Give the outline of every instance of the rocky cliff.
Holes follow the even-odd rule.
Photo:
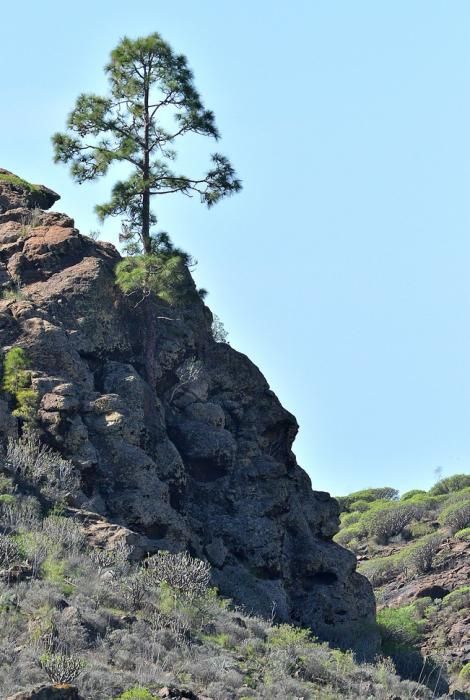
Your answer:
[[[114,283],[114,267],[121,257],[111,244],[96,242],[78,232],[68,215],[46,211],[59,197],[45,188],[32,186],[0,170],[0,289],[0,353],[17,344],[27,350],[33,372],[33,384],[40,397],[39,423],[44,439],[73,460],[81,472],[82,492],[75,494],[75,506],[100,514],[135,531],[140,551],[185,550],[212,563],[215,583],[223,593],[251,611],[311,626],[317,635],[341,644],[354,644],[361,635],[369,650],[375,645],[373,593],[367,580],[356,572],[356,556],[331,541],[338,528],[338,505],[327,493],[313,491],[307,474],[298,466],[291,448],[298,428],[294,417],[282,407],[261,373],[247,357],[212,337],[210,312],[199,297],[189,276],[190,300],[184,308],[173,308],[157,300],[140,303],[123,296]],[[3,439],[19,430],[5,394],[0,401],[0,434]],[[149,308],[156,323],[148,323]]]

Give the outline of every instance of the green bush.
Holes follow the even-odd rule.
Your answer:
[[[406,578],[410,578],[413,573],[423,573],[431,570],[435,554],[437,553],[442,538],[435,534],[432,534],[408,545],[395,554],[384,557],[376,557],[360,564],[357,570],[369,579],[374,586],[379,586],[390,581],[399,575],[404,573]]]
[[[461,540],[468,542],[470,542],[470,527],[467,527],[460,530],[455,533],[455,537]]]
[[[14,491],[15,487],[14,486],[13,481],[11,478],[4,475],[0,474],[0,494],[10,494]]]
[[[0,497],[0,504],[11,505],[15,504],[16,500],[15,496],[12,494],[1,494]]]
[[[466,682],[470,682],[470,663],[466,663],[462,668],[459,674],[459,678],[460,680],[464,680]]]
[[[417,539],[426,535],[432,534],[435,530],[435,527],[430,522],[416,521],[417,522],[412,522],[407,526],[407,530],[409,533],[412,539]]]
[[[461,609],[470,608],[470,586],[463,586],[458,588],[453,591],[443,599],[442,604],[446,607],[454,611],[463,610]]]
[[[422,494],[426,495],[426,491],[418,489],[416,489],[408,491],[401,495],[400,500],[403,501],[410,499],[417,495],[422,495]]]
[[[341,527],[348,527],[357,523],[361,519],[361,515],[359,512],[355,512],[347,513],[345,512],[341,514],[340,519]]]
[[[176,305],[183,303],[188,300],[188,295],[195,292],[192,286],[188,281],[187,265],[191,262],[190,256],[182,250],[175,248],[166,234],[160,234],[153,240],[155,252],[151,254],[132,255],[119,262],[115,269],[116,283],[126,296],[132,297],[136,294],[137,300],[152,293],[169,304]]]
[[[367,531],[362,523],[358,522],[348,527],[343,528],[333,537],[334,541],[342,546],[347,546],[351,541],[356,539],[360,540],[367,535]]]
[[[419,643],[423,633],[425,624],[424,620],[418,618],[416,606],[412,604],[406,606],[394,608],[385,608],[379,611],[377,615],[377,619],[384,644],[384,650],[389,650],[396,646],[413,646]]]
[[[420,513],[432,511],[438,509],[442,501],[442,499],[438,497],[430,495],[426,493],[417,493],[407,498],[403,503],[402,501],[403,505],[414,505],[417,509],[417,513],[422,512]]]
[[[310,643],[312,640],[311,631],[306,629],[295,627],[288,624],[282,624],[271,628],[269,636],[269,643],[272,647],[291,648],[289,647],[301,646]]]
[[[388,487],[381,487],[379,488],[373,488],[365,489],[355,492],[343,497],[337,497],[336,499],[340,506],[341,511],[349,511],[352,503],[360,501],[365,501],[370,503],[379,500],[392,501],[398,499],[398,490]]]
[[[422,538],[416,543],[405,549],[408,551],[404,556],[405,567],[410,564],[417,573],[426,573],[431,571],[434,559],[437,552],[442,541],[442,537],[435,534],[431,534]]]
[[[432,495],[440,495],[462,490],[463,489],[470,486],[470,475],[466,474],[458,474],[443,479],[439,481],[430,489],[429,494]]]
[[[154,700],[156,696],[155,696],[147,689],[140,687],[135,687],[126,691],[119,696],[116,700]]]
[[[386,504],[374,504],[369,511],[364,514],[363,521],[367,528],[369,535],[374,536],[379,543],[387,543],[390,537],[400,534],[403,530],[417,515],[417,510],[413,505],[397,503],[390,503]]]
[[[439,520],[440,524],[450,529],[452,533],[454,533],[470,526],[470,499],[460,502],[452,503],[443,509],[440,515]]]
[[[15,400],[16,405],[13,411],[13,415],[24,420],[27,423],[34,423],[37,412],[38,404],[38,395],[31,387],[31,373],[29,370],[29,361],[27,356],[25,350],[19,347],[14,347],[6,352],[3,363],[3,390],[11,395]]]
[[[359,499],[359,500],[353,502],[350,506],[350,510],[352,513],[357,512],[363,512],[369,509],[371,504],[371,502],[363,499]]]

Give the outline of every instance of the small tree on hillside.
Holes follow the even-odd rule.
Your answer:
[[[177,55],[158,33],[134,40],[125,37],[112,52],[110,61],[105,68],[110,87],[109,94],[104,97],[91,94],[80,95],[68,119],[67,132],[54,134],[53,141],[56,162],[70,163],[72,177],[80,183],[105,175],[113,162],[125,162],[131,166],[129,177],[114,184],[110,201],[95,208],[101,219],[116,215],[124,216],[122,238],[130,255],[154,255],[156,238],[151,230],[157,219],[151,211],[151,198],[171,193],[198,194],[202,202],[210,207],[222,198],[240,190],[241,184],[227,158],[219,153],[211,154],[211,166],[204,175],[190,176],[178,173],[171,167],[176,158],[175,144],[186,134],[197,134],[218,139],[219,135],[212,112],[205,108],[193,82],[193,76],[183,55]]]

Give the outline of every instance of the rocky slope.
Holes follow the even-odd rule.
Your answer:
[[[470,475],[456,475],[440,481],[428,492],[416,490],[406,493],[398,500],[398,492],[391,489],[369,489],[341,499],[344,510],[341,516],[342,528],[334,538],[351,548],[358,557],[360,571],[369,578],[375,589],[378,611],[378,620],[384,641],[383,651],[391,656],[402,675],[423,680],[426,674],[424,666],[431,670],[430,683],[447,679],[457,698],[470,696]],[[383,492],[390,491],[391,500],[383,499]]]
[[[294,417],[283,408],[260,372],[249,359],[226,344],[214,341],[211,331],[212,314],[199,297],[189,276],[191,300],[184,308],[173,308],[154,299],[139,303],[123,296],[114,284],[114,268],[120,256],[111,244],[96,242],[78,232],[68,215],[45,211],[59,197],[45,188],[32,186],[0,170],[0,330],[0,353],[17,344],[26,349],[31,362],[33,385],[40,397],[39,425],[45,439],[80,468],[82,490],[74,495],[74,505],[132,530],[139,553],[185,549],[211,563],[219,590],[251,611],[310,626],[318,636],[340,644],[360,643],[366,653],[375,649],[374,600],[370,583],[356,572],[356,556],[331,541],[338,527],[338,505],[327,493],[313,491],[308,476],[297,464],[291,448],[298,428]],[[0,438],[17,435],[19,428],[7,396],[0,397]]]

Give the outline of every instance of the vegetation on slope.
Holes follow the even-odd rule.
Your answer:
[[[233,607],[210,587],[210,566],[185,554],[159,553],[140,562],[130,562],[131,548],[123,543],[111,551],[91,547],[66,501],[74,478],[74,468],[57,454],[33,441],[10,442],[0,461],[0,622],[3,632],[0,644],[0,692],[3,698],[22,687],[44,682],[74,682],[85,699],[102,700],[113,698],[153,698],[164,684],[183,685],[216,700],[252,700],[277,697],[296,698],[429,698],[433,695],[424,685],[398,679],[391,661],[379,658],[375,664],[356,664],[352,654],[335,650],[315,640],[310,631],[255,617]]]
[[[378,620],[382,635],[384,653],[392,659],[401,675],[410,678],[423,678],[423,668],[428,668],[430,678],[449,678],[452,687],[463,692],[470,691],[470,685],[467,670],[469,658],[462,642],[462,631],[467,624],[470,612],[470,590],[467,584],[470,568],[467,543],[470,539],[470,475],[460,474],[440,480],[429,491],[415,490],[399,495],[398,491],[389,487],[363,490],[337,499],[341,509],[341,528],[334,540],[358,554],[360,572],[368,577],[374,587],[379,608]]]
[[[13,174],[5,172],[0,171],[0,181],[2,181],[32,193],[40,192],[41,188]]]

